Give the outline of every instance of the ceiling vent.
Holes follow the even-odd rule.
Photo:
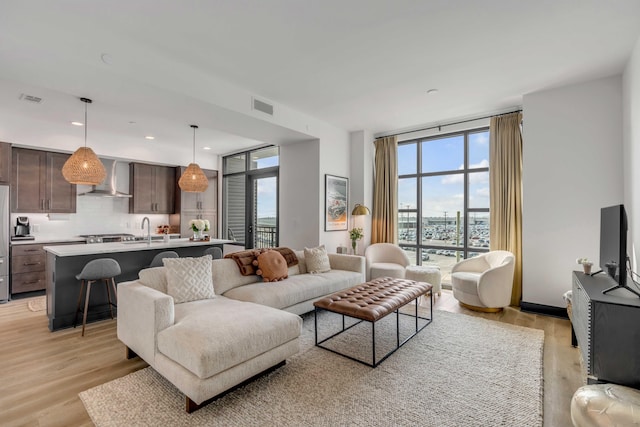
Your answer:
[[[252,98],[252,108],[255,110],[260,111],[266,114],[273,116],[274,107],[271,105],[265,102],[259,100],[255,98]]]
[[[20,100],[22,100],[39,104],[42,102],[42,98],[35,96],[29,95],[22,93],[19,97]]]

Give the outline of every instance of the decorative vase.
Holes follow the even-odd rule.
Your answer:
[[[194,231],[193,241],[194,240],[202,240],[203,238],[203,231],[201,230],[196,230],[198,231]]]
[[[357,253],[357,242],[356,240],[352,240],[352,247],[353,255],[356,255]]]
[[[589,275],[587,274],[591,274],[592,264],[593,263],[585,263],[581,264],[583,265],[584,274]]]

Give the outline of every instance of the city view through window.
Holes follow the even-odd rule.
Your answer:
[[[438,265],[441,269],[443,285],[450,285],[450,272],[454,264],[464,258],[469,258],[488,251],[490,246],[489,235],[490,216],[489,207],[489,129],[481,129],[442,136],[400,142],[398,148],[398,241],[409,257],[413,265]]]

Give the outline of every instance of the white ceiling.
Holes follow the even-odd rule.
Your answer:
[[[149,134],[157,136],[151,147],[192,146],[191,122],[198,124],[198,147],[211,146],[214,154],[226,153],[263,143],[297,138],[296,132],[267,135],[268,130],[231,124],[221,113],[210,79],[215,78],[346,130],[366,130],[378,134],[500,111],[520,105],[526,93],[620,73],[640,35],[640,1],[634,0],[457,0],[199,0],[63,0],[2,0],[0,7],[0,140],[31,145],[34,138],[75,137],[79,132],[68,123],[82,118],[84,105],[77,98],[83,96],[94,99],[89,111],[89,133],[106,150],[113,139],[145,151],[150,145],[142,136]],[[45,102],[36,106],[17,99],[21,93],[42,97]],[[434,87],[440,91],[433,96],[425,93]],[[109,65],[100,57],[109,54]]]

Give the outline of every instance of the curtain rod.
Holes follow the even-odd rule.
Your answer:
[[[463,120],[439,125],[436,125],[424,128],[400,132],[398,133],[381,136],[376,138],[377,139],[393,136],[397,136],[411,133],[418,132],[435,129],[440,129],[445,126],[449,126],[471,122],[488,118],[496,117],[514,113],[522,112],[522,109],[515,110],[503,113]]]

